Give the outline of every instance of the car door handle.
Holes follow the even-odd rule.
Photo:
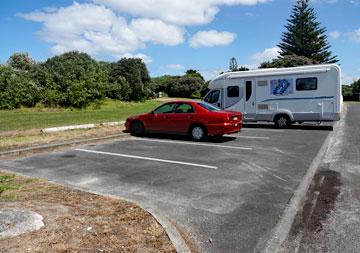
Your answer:
[[[192,119],[194,117],[192,116],[187,116],[188,119]]]

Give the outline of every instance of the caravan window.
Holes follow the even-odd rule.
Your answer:
[[[211,104],[216,103],[217,103],[220,97],[220,90],[215,90],[211,91],[205,98],[204,101]]]
[[[227,96],[230,98],[235,97],[239,97],[240,93],[239,88],[239,86],[229,86],[227,89]]]
[[[247,102],[250,98],[252,94],[252,81],[246,81],[246,100]]]
[[[298,78],[300,79],[296,79],[296,90],[299,91],[316,90],[317,90],[317,78]]]

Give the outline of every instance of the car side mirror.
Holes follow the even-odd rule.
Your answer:
[[[154,111],[151,111],[150,114],[154,115],[155,114]]]

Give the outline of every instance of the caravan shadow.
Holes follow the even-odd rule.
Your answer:
[[[290,126],[286,129],[301,130],[312,130],[329,131],[333,131],[333,124],[331,123],[327,123],[323,125],[321,125],[313,123],[305,123],[301,124],[294,124]],[[267,129],[277,129],[273,123],[258,123],[260,124],[252,123],[244,123],[243,126],[243,128],[253,128],[262,129],[260,128]]]

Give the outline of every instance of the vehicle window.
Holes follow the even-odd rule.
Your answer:
[[[190,104],[185,103],[183,104],[178,104],[175,109],[174,112],[177,113],[194,113],[194,109],[193,108]]]
[[[296,79],[296,90],[300,91],[313,90],[317,90],[317,78],[298,78],[300,79]]]
[[[217,103],[219,101],[220,95],[220,90],[214,90],[212,91],[208,94],[204,100],[205,102],[213,104],[213,103]]]
[[[239,86],[229,86],[227,89],[227,95],[229,98],[238,97],[239,97],[240,93],[239,90]]]
[[[161,106],[154,110],[154,113],[157,114],[172,113],[173,110],[175,106],[175,103],[171,103],[169,104],[165,104]]]
[[[208,110],[209,111],[218,111],[222,110],[208,103],[203,102],[199,102],[201,103],[198,103],[198,105]]]
[[[250,98],[252,94],[252,81],[246,81],[246,100],[247,102]]]

